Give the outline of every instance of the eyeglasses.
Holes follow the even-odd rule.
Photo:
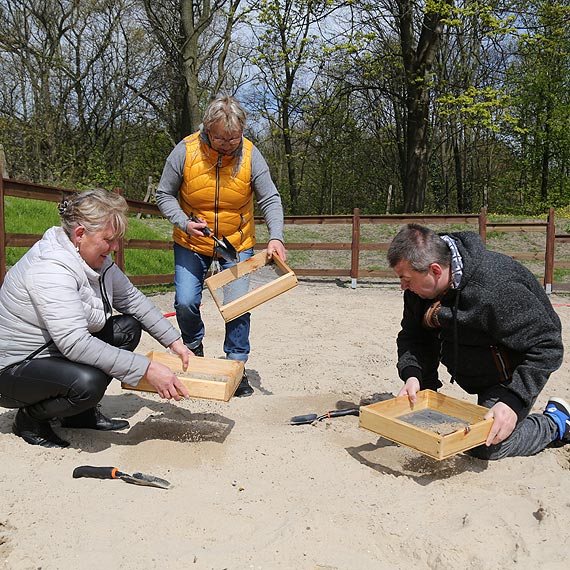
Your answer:
[[[233,145],[239,143],[241,140],[243,135],[238,136],[240,137],[236,137],[228,139],[221,137],[214,136],[210,136],[210,140],[215,143],[220,144],[226,144]]]

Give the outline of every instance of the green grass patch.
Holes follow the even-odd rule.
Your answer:
[[[42,235],[46,230],[55,225],[59,225],[60,220],[56,203],[15,197],[5,197],[4,208],[5,206],[5,232],[10,233],[31,234]],[[6,264],[8,268],[15,264],[26,252],[28,248],[18,247],[8,247],[6,250]]]
[[[57,208],[57,203],[13,197],[5,197],[5,224],[7,233],[19,233],[42,234],[48,229],[55,225],[59,225],[60,220]]]
[[[174,272],[174,256],[172,250],[136,249],[125,249],[125,272],[130,275],[166,274]],[[172,239],[172,226],[167,220],[159,219],[152,219],[131,217],[129,220],[129,226],[126,238],[132,239],[157,240],[163,241]]]
[[[138,286],[138,289],[142,291],[146,296],[158,295],[173,292],[175,291],[174,284],[167,285],[146,285]]]
[[[570,270],[566,269],[558,269],[554,268],[553,275],[554,281],[557,282],[566,282],[570,281]]]

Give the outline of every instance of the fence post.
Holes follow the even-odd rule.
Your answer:
[[[552,206],[549,210],[547,225],[546,245],[545,254],[545,263],[544,286],[547,294],[551,294],[552,289],[554,266],[555,235],[554,209]]]
[[[479,227],[479,234],[484,244],[486,244],[486,237],[487,215],[487,211],[486,207],[482,207],[481,212],[479,215],[478,221]]]
[[[5,201],[3,177],[0,172],[0,285],[1,287],[6,274],[6,242],[5,219]]]
[[[124,238],[120,238],[118,245],[118,248],[114,255],[114,260],[117,266],[124,272],[125,268],[125,263],[124,242]],[[119,188],[114,188],[113,192],[118,193],[116,194],[122,195],[122,190]]]
[[[360,221],[359,208],[354,208],[353,213],[352,231],[351,254],[351,268],[350,272],[351,278],[351,288],[356,289],[359,270],[359,250],[360,228]]]

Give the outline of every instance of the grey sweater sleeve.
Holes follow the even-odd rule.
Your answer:
[[[178,195],[180,187],[183,181],[183,175],[186,156],[186,145],[184,141],[180,141],[167,158],[156,193],[156,198],[157,204],[162,214],[173,224],[185,232],[189,219],[180,206],[178,199]]]
[[[269,233],[269,239],[276,239],[284,243],[283,228],[284,223],[283,218],[283,209],[280,195],[271,177],[267,163],[258,149],[254,146],[252,152],[252,187],[256,197],[257,202],[265,219]]]

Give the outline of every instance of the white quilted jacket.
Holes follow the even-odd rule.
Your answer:
[[[91,269],[80,256],[70,240],[60,227],[51,227],[43,236],[7,274],[0,292],[0,369],[25,358],[53,338],[53,343],[38,356],[63,356],[67,359],[97,367],[107,374],[131,385],[136,385],[146,371],[150,362],[146,356],[114,347],[90,335],[100,330],[111,313],[105,314],[102,295],[106,295],[110,305],[118,312],[134,316],[152,336],[166,347],[179,338],[180,334],[151,302],[131,283],[127,277],[113,262],[110,255],[99,272]]]

